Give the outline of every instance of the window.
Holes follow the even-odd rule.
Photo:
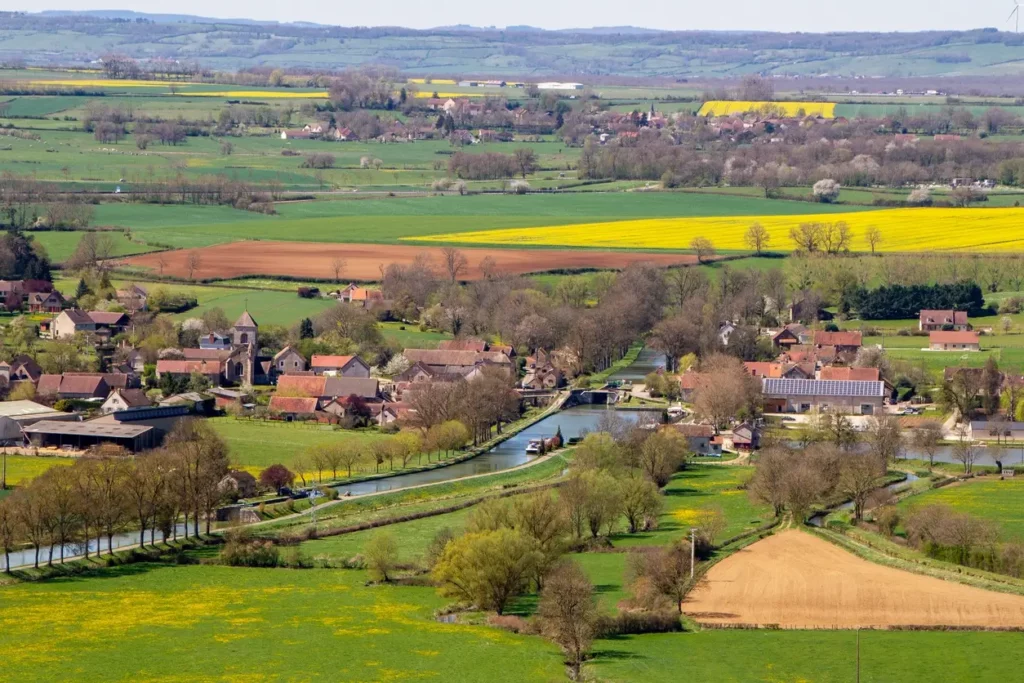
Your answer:
[[[243,345],[244,344],[248,343],[248,334],[243,332],[240,336],[240,341]]]

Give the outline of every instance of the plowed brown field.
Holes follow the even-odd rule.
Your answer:
[[[1024,627],[1024,597],[988,591],[875,564],[802,531],[790,530],[766,538],[723,560],[709,571],[706,584],[698,588],[684,604],[684,612],[706,624],[778,625],[783,628],[880,628],[901,626]]]
[[[438,272],[442,271],[442,248],[396,245],[247,241],[195,249],[141,255],[123,259],[122,263],[160,271],[160,261],[164,260],[163,273],[180,277],[189,277],[186,261],[189,253],[199,253],[200,263],[194,274],[195,279],[228,278],[250,275],[285,275],[300,278],[334,279],[333,261],[341,257],[346,263],[341,279],[380,280],[381,267],[394,263],[409,264],[420,254],[428,254]],[[468,258],[468,268],[461,278],[470,280],[482,277],[480,264],[487,256],[494,260],[498,272],[509,274],[534,273],[561,269],[620,268],[639,262],[650,262],[661,265],[691,264],[696,262],[696,256],[684,254],[578,250],[500,249],[467,248],[459,250]]]

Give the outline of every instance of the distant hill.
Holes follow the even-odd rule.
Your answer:
[[[1009,78],[1024,76],[1024,36],[990,29],[904,33],[792,33],[691,31],[671,32],[626,26],[547,30],[521,25],[500,29],[461,25],[419,30],[397,27],[354,28],[305,23],[266,22],[247,19],[217,19],[180,14],[151,14],[121,10],[96,10],[79,12],[49,11],[36,14],[0,13],[0,61],[23,60],[30,64],[81,64],[113,52],[140,58],[192,59],[212,68],[231,69],[258,66],[278,66],[332,69],[368,64],[389,66],[420,75],[566,76],[578,80],[611,76],[706,79],[757,73],[802,77],[923,77],[946,76]],[[40,35],[60,33],[60,41],[40,40]]]

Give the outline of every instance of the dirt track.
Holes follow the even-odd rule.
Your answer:
[[[159,260],[164,259],[163,273],[180,277],[189,277],[185,258],[194,250],[200,255],[200,264],[194,273],[195,279],[228,278],[249,275],[285,275],[302,278],[334,279],[333,261],[339,257],[347,262],[341,279],[380,280],[381,267],[394,263],[410,264],[419,253],[429,254],[436,270],[443,271],[441,248],[399,245],[245,241],[203,248],[142,255],[121,259],[124,264],[148,268],[157,273],[160,269]],[[480,261],[489,256],[495,261],[497,272],[519,274],[564,269],[602,268],[621,268],[636,262],[650,262],[662,265],[689,264],[697,262],[695,256],[684,254],[574,250],[538,250],[461,248],[470,264],[462,279],[480,279]]]
[[[714,624],[777,625],[783,628],[834,628],[924,626],[1024,627],[1024,597],[992,592],[870,563],[806,532],[790,530],[769,537],[723,560],[709,571],[707,584],[696,590],[684,604],[684,611],[702,623]]]

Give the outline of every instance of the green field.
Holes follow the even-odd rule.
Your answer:
[[[325,298],[317,299],[299,298],[295,290],[299,283],[289,283],[288,290],[246,289],[236,286],[217,286],[148,282],[143,279],[120,279],[112,281],[116,288],[135,282],[150,290],[162,288],[173,294],[184,294],[197,297],[198,307],[171,316],[176,320],[198,317],[211,308],[220,307],[232,322],[247,309],[259,324],[293,326],[306,317],[313,317],[337,304],[334,300]],[[72,278],[57,279],[55,284],[65,297],[73,296],[79,280]]]
[[[365,587],[366,574],[360,571],[261,569],[135,565],[101,572],[95,577],[0,587],[0,654],[6,679],[24,681],[136,679],[191,681],[224,680],[301,680],[394,681],[428,677],[470,681],[479,680],[563,681],[561,660],[554,647],[540,638],[519,636],[487,628],[437,623],[432,613],[446,603],[429,587]]]
[[[75,461],[71,458],[24,455],[6,455],[6,479],[9,486],[24,483],[37,477],[50,468],[55,466],[70,465]]]
[[[988,478],[971,480],[922,493],[905,500],[899,504],[905,514],[917,507],[932,504],[947,505],[959,511],[989,520],[995,523],[1000,530],[1002,540],[1024,542],[1024,480],[1014,478],[1005,480]]]
[[[595,658],[587,667],[588,672],[608,683],[631,682],[674,683],[680,680],[681,672],[687,672],[702,681],[844,683],[857,680],[857,633],[848,631],[783,631],[709,630],[695,633],[641,635],[598,641],[595,645]],[[860,680],[864,683],[927,683],[1014,678],[1014,665],[1000,653],[1005,647],[1013,651],[1024,646],[1024,634],[1017,633],[861,631],[860,636]]]
[[[64,262],[73,255],[84,234],[83,232],[73,231],[37,231],[31,233],[34,241],[44,247],[52,262],[58,264]],[[107,232],[113,244],[112,256],[116,257],[149,252],[153,251],[156,247],[131,241],[121,232]]]
[[[271,422],[255,420],[239,420],[232,417],[211,418],[208,422],[228,445],[231,462],[256,474],[265,467],[278,463],[291,466],[296,457],[307,453],[316,446],[331,442],[350,441],[366,444],[387,437],[375,431],[337,430],[329,426]],[[373,471],[373,466],[364,461],[362,472]],[[332,474],[325,471],[325,478]]]
[[[189,248],[246,239],[323,242],[396,243],[403,238],[490,228],[528,227],[652,217],[802,214],[851,208],[758,198],[668,192],[647,194],[581,193],[558,195],[494,195],[290,202],[278,205],[279,215],[268,217],[221,207],[166,206],[129,204],[103,204],[96,210],[96,225],[131,227],[136,239],[155,245]]]
[[[400,348],[436,348],[439,342],[452,336],[448,333],[437,332],[429,330],[421,331],[417,325],[397,322],[381,322],[379,326],[386,340],[395,344]]]

